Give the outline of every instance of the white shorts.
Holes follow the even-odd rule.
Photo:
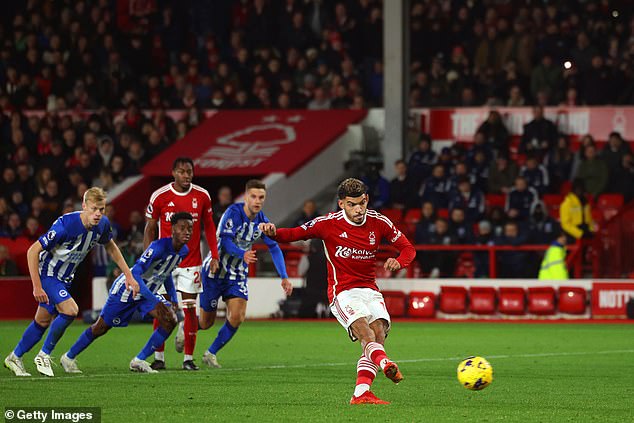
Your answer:
[[[379,319],[383,319],[389,324],[386,333],[390,331],[391,321],[389,314],[385,306],[384,298],[380,292],[369,288],[354,288],[342,292],[337,295],[330,306],[331,311],[338,321],[347,331],[352,341],[356,341],[357,339],[352,332],[350,326],[357,320],[364,317],[367,318],[369,324]]]
[[[202,285],[201,272],[202,266],[192,266],[194,267],[180,268],[176,268],[172,273],[174,284],[177,291],[193,294],[200,294],[203,290]],[[166,292],[163,285],[158,292],[160,294],[165,294]]]

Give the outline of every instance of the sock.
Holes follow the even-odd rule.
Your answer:
[[[152,354],[157,348],[163,344],[170,334],[163,327],[158,327],[154,332],[146,344],[141,351],[136,357],[141,360],[144,360]]]
[[[184,355],[184,360],[182,361],[189,361],[193,360],[193,355],[184,354],[186,355]]]
[[[198,318],[196,312],[196,300],[183,300],[183,309],[185,317],[184,320],[184,352],[187,357],[193,355],[195,347],[198,328]],[[187,358],[184,359],[186,362]]]
[[[358,397],[367,391],[369,391],[374,379],[376,375],[377,369],[376,365],[374,364],[364,356],[361,356],[358,362],[357,367],[357,376],[356,385],[354,393],[354,397]]]
[[[36,344],[40,341],[43,335],[46,330],[46,327],[40,326],[34,319],[24,332],[19,342],[14,350],[15,355],[20,358],[27,352]]]
[[[78,355],[85,349],[93,342],[95,338],[92,332],[92,328],[88,327],[71,347],[67,353],[67,356],[71,359],[75,359],[77,355]]]
[[[76,316],[72,316],[60,313],[53,321],[50,327],[50,329],[42,347],[42,351],[47,354],[50,355],[57,343],[64,333],[66,329],[74,320]]]
[[[364,353],[365,357],[373,363],[378,366],[382,369],[384,369],[385,365],[389,362],[389,358],[388,358],[384,349],[383,345],[376,342],[370,342],[365,346]]]
[[[164,344],[163,342],[155,351],[155,359],[157,360],[164,361]],[[156,319],[153,319],[153,328],[155,332],[160,326],[158,319],[154,318]]]
[[[219,331],[217,337],[209,348],[209,352],[215,355],[219,350],[223,348],[226,343],[228,343],[233,336],[237,332],[238,328],[234,328],[227,320]]]

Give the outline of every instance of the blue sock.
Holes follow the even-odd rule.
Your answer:
[[[72,316],[60,313],[53,321],[50,327],[49,332],[44,342],[42,349],[43,352],[50,355],[57,343],[64,333],[66,329],[74,320],[76,316]]]
[[[92,328],[88,327],[71,347],[67,353],[67,356],[72,359],[75,359],[77,355],[78,355],[85,349],[93,342],[95,338],[92,332]]]
[[[170,333],[166,331],[166,330],[159,326],[154,332],[147,343],[141,351],[137,356],[138,359],[144,360],[148,357],[153,354],[156,349],[165,342],[165,340],[169,337]]]
[[[32,321],[23,334],[21,339],[14,350],[14,354],[18,357],[22,357],[26,352],[30,351],[32,347],[40,341],[43,335],[46,330],[46,327],[40,326],[36,321]]]
[[[234,328],[227,320],[219,331],[217,337],[209,348],[209,352],[215,355],[221,349],[228,343],[235,334],[239,328]]]

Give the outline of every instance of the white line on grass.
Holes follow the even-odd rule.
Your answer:
[[[628,350],[587,351],[575,352],[557,352],[535,353],[507,355],[486,355],[487,359],[528,358],[571,356],[584,356],[618,354],[629,354],[634,353],[634,350]],[[261,370],[270,370],[325,367],[352,366],[356,363],[348,362],[338,362],[334,363],[310,363],[290,365],[284,365],[286,364],[259,366],[213,369],[212,372],[218,372],[222,373],[229,372]],[[128,372],[120,372],[122,373],[98,374],[87,374],[77,375],[73,377],[66,377],[57,380],[64,380],[69,381],[78,378],[95,378],[132,376],[139,377],[136,373]],[[395,360],[399,363],[436,362],[447,361],[460,361],[466,357],[446,357],[444,358],[426,358]],[[6,381],[30,381],[53,380],[55,378],[45,377],[14,377],[0,379],[0,383]],[[173,374],[173,371],[169,371],[165,374]]]

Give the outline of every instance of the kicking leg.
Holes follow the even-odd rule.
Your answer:
[[[68,352],[61,357],[60,362],[64,370],[68,373],[82,373],[78,367],[75,358],[97,338],[103,335],[112,328],[105,323],[101,315],[96,322],[85,330],[71,347]]]
[[[39,342],[53,319],[54,315],[49,312],[44,306],[39,306],[36,312],[34,319],[24,332],[19,342],[13,351],[5,358],[4,363],[5,367],[13,371],[16,376],[31,376],[25,369],[21,357],[27,352],[31,350],[33,346]]]
[[[208,361],[212,362],[211,367],[220,367],[215,356],[231,339],[235,334],[241,324],[245,319],[247,303],[247,299],[235,297],[227,300],[227,319],[225,323],[220,329],[216,338],[203,357],[203,360],[209,365]],[[207,360],[204,359],[206,355]]]
[[[383,345],[387,330],[387,321],[380,319],[375,320],[372,325],[368,324],[367,318],[364,317],[356,320],[351,326],[352,332],[360,341],[365,357],[373,363],[381,368],[388,378],[398,384],[403,378],[398,369],[397,365],[388,358]]]

